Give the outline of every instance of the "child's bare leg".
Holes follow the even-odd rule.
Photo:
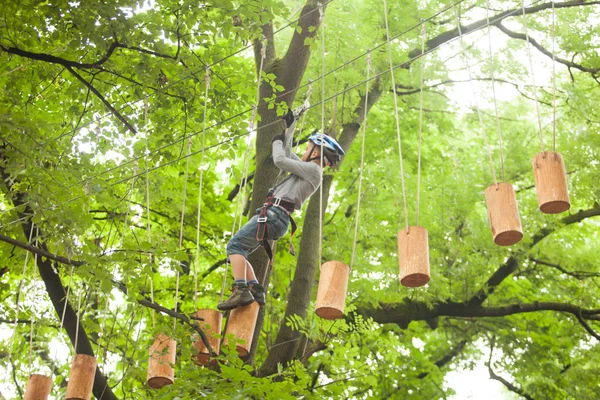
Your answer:
[[[229,255],[229,260],[232,268],[232,272],[235,280],[247,280],[247,268],[246,264],[247,262],[244,256],[237,254]]]
[[[246,280],[250,282],[251,281],[257,281],[252,265],[246,260],[245,259],[246,267],[245,272],[246,276]]]

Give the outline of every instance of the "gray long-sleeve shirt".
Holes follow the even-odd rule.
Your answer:
[[[318,189],[322,179],[322,168],[314,162],[304,162],[292,153],[288,156],[286,156],[282,140],[273,141],[272,148],[272,152],[274,163],[280,169],[291,174],[291,176],[275,189],[274,196],[281,199],[295,203],[295,209],[301,209],[303,203],[307,199]]]

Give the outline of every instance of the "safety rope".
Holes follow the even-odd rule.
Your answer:
[[[495,69],[493,52],[491,34],[491,27],[489,17],[489,8],[490,10],[489,0],[486,0],[486,18],[488,39],[490,62],[490,72],[493,100],[495,111],[496,125],[497,135],[499,143],[499,152],[501,163],[502,181],[505,181],[505,169],[503,153],[503,144],[499,113],[495,88],[495,80],[494,71]]]
[[[198,203],[197,212],[197,221],[196,244],[196,252],[194,266],[194,293],[193,300],[195,309],[197,309],[198,279],[198,269],[200,246],[201,207],[202,203],[203,179],[203,174],[205,154],[204,148],[205,146],[205,136],[207,119],[208,97],[208,93],[210,86],[211,79],[210,76],[210,69],[208,66],[205,71],[205,89],[204,100],[203,123],[203,130],[201,138],[201,143],[202,149],[199,167]]]
[[[454,8],[454,12],[457,23],[457,25],[462,54],[461,54],[467,70],[473,94],[474,107],[477,113],[480,126],[484,140],[493,176],[494,185],[498,188],[498,185],[491,147],[489,143],[485,126],[483,120],[481,111],[478,102],[478,98],[469,62],[466,52],[466,48],[463,37],[459,14],[456,8]]]
[[[533,65],[533,61],[531,53],[530,44],[530,40],[528,32],[528,27],[524,0],[522,0],[522,10],[524,29],[525,34],[526,38],[526,46],[530,67],[530,74],[534,95],[538,125],[540,140],[540,144],[542,152],[545,152],[545,148],[543,138],[542,124],[541,120],[541,116],[538,98],[537,87],[535,81],[535,77]]]
[[[417,182],[416,205],[416,226],[419,226],[419,218],[420,198],[421,176],[421,146],[422,142],[423,120],[423,96],[424,74],[424,63],[425,59],[423,57],[420,61],[420,87],[419,91],[420,95],[419,116],[419,124],[418,147],[418,155]],[[423,22],[421,35],[422,37],[421,49],[421,53],[425,53],[426,31],[426,24]]]
[[[324,140],[321,140],[320,151],[321,181],[319,188],[319,236],[318,265],[321,265],[322,259],[323,226],[323,187],[324,177],[323,173],[324,165]],[[325,69],[325,37],[324,6],[320,1],[316,4],[319,8],[321,31],[321,71],[323,76]],[[325,79],[321,79],[321,133],[325,135]]]
[[[239,214],[239,228],[241,228],[243,217],[242,203],[244,198],[248,179],[249,167],[250,137],[249,134],[246,143],[246,150],[244,158],[244,172],[239,186],[242,191],[236,202],[236,206],[231,233],[232,238],[236,232],[236,222]],[[264,65],[264,61],[266,58],[266,40],[264,37],[261,41],[261,48],[260,53],[261,57],[257,77],[257,83],[255,104],[253,105],[250,123],[250,132],[254,131],[255,122],[256,118],[258,105],[260,101],[260,88],[262,80],[262,74]],[[227,281],[228,268],[226,266],[223,273],[222,286],[220,294],[219,303],[223,300],[225,290]],[[246,279],[246,269],[244,269],[244,279]]]
[[[364,164],[365,145],[367,124],[369,89],[369,80],[371,69],[371,55],[369,51],[366,59],[367,65],[367,74],[366,72],[367,79],[365,91],[365,98],[363,110],[363,118],[362,123],[363,127],[361,137],[361,156],[359,177],[358,186],[358,192],[353,240],[352,250],[349,268],[352,270],[354,265],[356,246],[357,248],[357,239],[359,222],[360,208],[362,192],[362,187]]]
[[[298,131],[297,137],[300,138],[301,137],[304,130],[305,118],[306,118],[307,110],[304,110],[300,123],[299,133]],[[305,98],[305,104],[309,104],[310,98],[312,94],[313,90],[312,85],[312,80],[309,79],[309,84]],[[298,153],[300,141],[299,139],[296,142],[296,147],[295,152]],[[292,138],[292,145],[293,143],[293,136]]]
[[[406,197],[403,163],[401,136],[398,103],[396,94],[395,76],[392,55],[392,44],[390,38],[388,18],[387,1],[383,0],[384,6],[384,12],[388,53],[389,63],[393,94],[396,126],[398,146],[400,171],[402,189],[402,193],[404,209],[405,223],[407,231],[409,230],[408,215],[408,211]]]
[[[244,159],[244,164],[242,178],[240,183],[240,187],[242,191],[239,200],[241,209],[239,214],[238,230],[242,228],[243,214],[243,203],[245,199],[248,180],[250,160],[251,137],[249,134],[246,141],[246,149]],[[256,119],[258,111],[258,106],[260,102],[260,88],[262,81],[262,75],[264,64],[266,57],[266,39],[261,40],[260,60],[257,78],[257,83],[255,103],[253,106],[250,122],[250,131],[255,131]]]

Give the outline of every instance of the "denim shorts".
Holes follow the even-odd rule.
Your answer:
[[[249,254],[255,251],[261,244],[256,238],[259,213],[261,209],[257,209],[257,214],[252,217],[232,238],[227,245],[227,255],[238,254],[247,258]],[[267,233],[264,238],[271,240],[276,240],[285,235],[288,229],[290,218],[286,211],[278,207],[272,206],[267,209]]]

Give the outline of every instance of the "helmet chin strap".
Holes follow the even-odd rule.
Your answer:
[[[314,157],[310,157],[305,161],[307,162],[311,162],[315,160],[321,160],[321,158],[320,153],[318,156]],[[315,149],[321,147],[317,145],[316,144],[311,142],[311,143],[313,146],[310,150],[309,154],[313,154],[312,153]],[[325,155],[323,155],[323,159],[326,163],[325,167],[331,165],[331,163]]]

